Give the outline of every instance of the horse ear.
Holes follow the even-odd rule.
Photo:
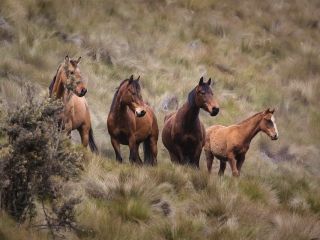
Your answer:
[[[203,85],[203,75],[200,79],[199,84],[199,86]]]
[[[138,83],[140,79],[140,78],[140,74],[136,80]]]
[[[70,59],[68,55],[66,55],[65,58],[65,62],[66,64],[69,63]]]
[[[133,75],[131,75],[129,79],[129,84],[131,84],[133,80]]]
[[[265,115],[269,113],[270,113],[270,108],[268,108],[262,113]]]
[[[211,79],[210,77],[207,83],[210,87],[211,84]]]
[[[76,63],[77,61],[77,64],[79,64],[82,58],[81,56],[77,59]]]
[[[273,114],[275,112],[275,108],[271,108],[273,109],[269,109],[269,112]]]

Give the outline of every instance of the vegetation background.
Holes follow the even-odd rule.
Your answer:
[[[0,117],[4,118],[8,109],[23,104],[24,86],[26,82],[32,84],[36,97],[42,99],[48,97],[48,88],[58,65],[67,53],[73,57],[83,56],[81,69],[88,82],[87,98],[92,116],[95,137],[101,152],[100,157],[88,154],[81,180],[65,188],[65,195],[80,196],[82,201],[76,208],[76,223],[85,230],[80,234],[70,231],[63,233],[69,239],[320,239],[320,113],[319,109],[320,93],[320,2],[316,0],[305,1],[293,0],[268,1],[250,0],[235,1],[231,0],[123,0],[119,1],[99,0],[94,1],[78,0],[0,0]],[[259,134],[253,141],[243,168],[241,179],[232,178],[229,171],[224,178],[217,178],[217,162],[211,176],[206,172],[202,155],[200,171],[181,166],[172,165],[160,139],[159,144],[158,166],[138,168],[129,164],[119,165],[114,160],[114,155],[106,128],[106,119],[115,88],[131,74],[141,75],[144,99],[154,108],[162,130],[164,114],[176,108],[175,99],[182,105],[188,93],[198,82],[201,76],[215,78],[214,91],[222,110],[216,118],[202,111],[200,117],[207,127],[213,124],[233,124],[269,107],[276,107],[276,120],[280,134],[278,142],[271,142],[264,134]],[[34,231],[27,223],[19,225],[4,212],[0,212],[0,239],[50,239],[51,235],[44,231]],[[6,143],[6,138],[0,133],[0,143]],[[128,158],[128,150],[123,146],[122,150]],[[35,221],[44,221],[40,214]],[[73,137],[76,143],[78,138],[75,133]]]

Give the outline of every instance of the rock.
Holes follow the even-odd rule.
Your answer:
[[[177,110],[178,108],[178,101],[177,97],[173,95],[168,95],[170,96],[165,96],[163,100],[162,99],[161,108],[163,111],[168,111]]]
[[[14,38],[13,29],[11,25],[2,17],[0,15],[0,40],[9,41],[7,42],[12,42],[13,38]]]

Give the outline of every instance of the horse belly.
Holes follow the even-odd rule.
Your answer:
[[[212,133],[210,137],[210,149],[213,154],[218,158],[226,158],[227,154],[227,144],[223,136],[220,135],[222,134],[216,133],[217,134]]]

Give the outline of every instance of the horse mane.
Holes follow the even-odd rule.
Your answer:
[[[56,72],[55,77],[54,75],[53,79],[50,84],[49,89],[49,96],[51,97],[53,89],[54,86],[56,81],[57,75],[62,65],[63,64],[59,64],[59,65]]]
[[[188,95],[188,103],[191,105],[189,106],[194,106],[195,102],[195,87]]]
[[[120,89],[123,84],[129,81],[129,79],[125,79],[125,81],[124,79],[116,89],[116,93],[115,91],[114,96],[111,104],[110,111],[113,111],[115,106],[116,99],[118,95]],[[137,83],[134,81],[132,82],[137,85],[135,85],[135,86],[138,92],[139,91],[141,90],[138,90],[138,83]]]
[[[258,115],[262,114],[264,112],[259,112],[255,114],[244,120],[239,123],[240,124],[241,124],[245,123],[251,120],[257,116]]]

